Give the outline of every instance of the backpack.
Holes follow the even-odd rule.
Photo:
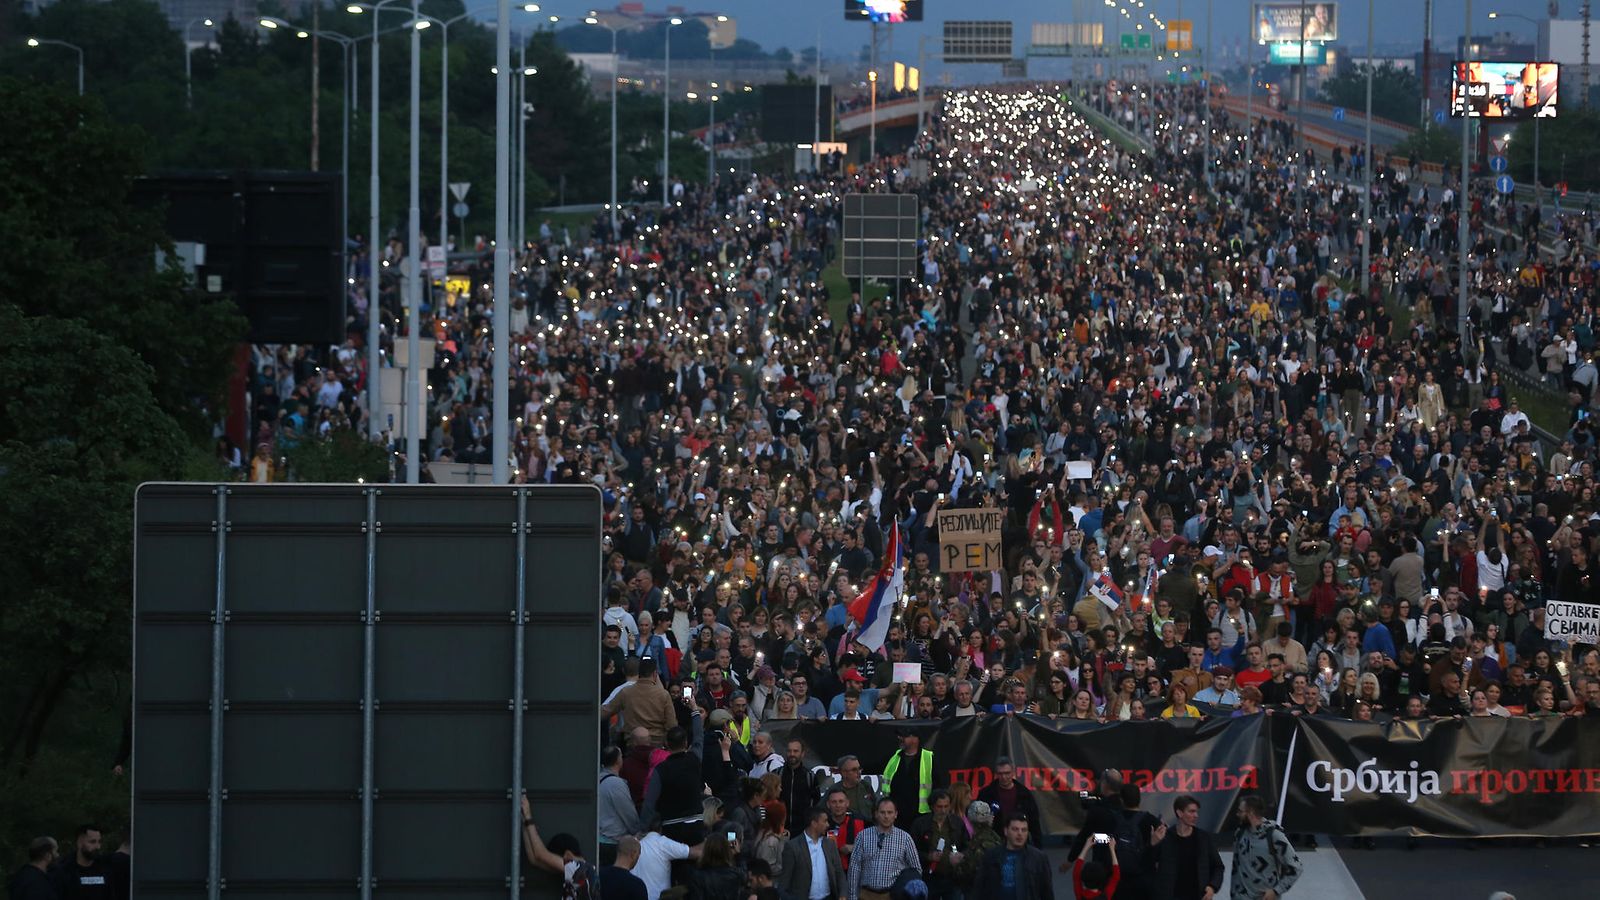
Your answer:
[[[590,863],[581,859],[575,859],[568,865],[563,887],[563,900],[598,900],[597,869]]]
[[[1143,872],[1151,868],[1146,865],[1149,854],[1149,833],[1146,824],[1148,815],[1137,810],[1121,812],[1116,829],[1110,834],[1116,846],[1117,861],[1122,870],[1129,873]],[[1109,866],[1109,853],[1105,863]]]

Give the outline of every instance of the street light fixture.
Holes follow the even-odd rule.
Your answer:
[[[193,44],[189,29],[198,24],[208,28],[215,28],[215,22],[210,18],[190,20],[184,27],[185,45],[185,75],[186,97],[186,108],[192,108],[192,54]]]
[[[875,149],[876,123],[876,102],[878,73],[875,69],[869,71],[868,75],[870,84],[870,110],[869,117],[870,121],[869,140],[869,160],[875,160],[876,156]]]
[[[318,30],[313,33],[319,38],[337,43],[341,48],[343,88],[342,94],[341,161],[341,289],[346,289],[351,282],[349,278],[348,239],[349,126],[351,111],[351,93],[350,80],[352,60],[357,39],[337,32]],[[258,20],[261,27],[271,30],[294,27],[286,21],[275,17],[263,17]],[[303,30],[297,30],[296,37],[306,40],[311,34]]]
[[[669,205],[670,165],[670,35],[673,27],[683,24],[683,18],[674,16],[666,20],[667,25],[665,29],[663,87],[663,150],[662,187],[662,204],[664,209]]]
[[[77,45],[64,41],[52,39],[43,39],[35,37],[29,37],[26,44],[32,48],[51,45],[69,48],[77,53],[78,61],[78,76],[77,83],[79,96],[84,96],[84,56],[83,49]]]
[[[592,11],[584,20],[585,24],[606,28],[611,34],[611,51],[613,71],[610,80],[611,103],[610,196],[608,207],[610,218],[610,235],[613,242],[617,240],[618,231],[617,186],[617,149],[618,145],[617,124],[617,84],[620,73],[617,43],[618,28],[600,20],[597,12]]]
[[[381,364],[380,343],[381,288],[380,195],[380,146],[379,109],[380,69],[379,12],[397,0],[379,0],[374,4],[350,3],[345,10],[352,14],[373,13],[372,44],[370,63],[369,226],[368,243],[368,412],[370,437],[379,438],[383,435],[384,412],[381,394]],[[413,444],[421,417],[415,417],[416,426],[408,428],[407,481],[415,484],[411,474],[418,468],[417,445]],[[371,878],[371,852],[363,849],[362,878],[365,885]],[[420,351],[416,345],[408,345],[412,368],[415,368]],[[364,797],[370,796],[369,773],[364,773]],[[364,818],[370,818],[369,804],[364,800]]]

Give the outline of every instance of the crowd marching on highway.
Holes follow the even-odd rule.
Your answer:
[[[1545,601],[1597,602],[1595,434],[1595,264],[1577,241],[1559,258],[1541,251],[1537,214],[1473,197],[1466,340],[1456,326],[1456,196],[1384,162],[1374,172],[1371,232],[1361,229],[1361,173],[1344,159],[1305,173],[1288,130],[1212,114],[1214,161],[1205,167],[1198,88],[1161,92],[1153,148],[1137,152],[1109,140],[1081,112],[1090,106],[1122,121],[1139,89],[1036,84],[950,92],[908,151],[831,175],[755,176],[714,189],[674,184],[669,208],[630,207],[614,241],[604,220],[571,244],[546,231],[525,250],[513,309],[512,440],[517,481],[597,484],[606,496],[603,687],[611,742],[602,758],[599,869],[568,836],[528,835],[529,858],[608,895],[738,898],[1050,897],[1052,869],[1036,849],[1042,830],[1025,788],[1006,777],[985,797],[960,784],[929,786],[912,731],[887,772],[847,756],[813,776],[802,743],[775,741],[768,723],[842,718],[896,725],[972,716],[1127,721],[1269,714],[1357,719],[1600,715],[1600,650],[1545,637]],[[1222,866],[1187,797],[1161,825],[1108,772],[1067,869],[1078,897],[1203,897],[1222,889]],[[360,421],[361,354],[354,343],[329,357],[277,347],[257,354],[258,459],[275,460],[279,443]],[[429,311],[438,347],[431,460],[488,460],[490,296],[477,291]],[[922,218],[918,279],[830,296],[824,274],[836,251],[843,195],[856,192],[915,192]],[[1252,797],[1241,801],[1231,890],[1237,899],[1281,895],[1299,873],[1289,839]],[[938,512],[965,509],[999,513],[998,554],[988,570],[943,564]],[[1537,369],[1572,400],[1572,416],[1546,444],[1498,372],[1506,365]],[[1360,291],[1361,241],[1371,240],[1371,292]]]

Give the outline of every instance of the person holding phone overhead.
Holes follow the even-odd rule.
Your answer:
[[[1098,833],[1085,843],[1073,864],[1072,871],[1074,897],[1078,900],[1094,900],[1115,897],[1120,877],[1120,866],[1117,861],[1115,841],[1110,834]],[[1110,860],[1109,866],[1090,859],[1090,854],[1099,845],[1109,850]]]

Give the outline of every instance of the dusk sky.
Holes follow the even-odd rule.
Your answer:
[[[674,3],[695,11],[721,12],[738,18],[740,36],[755,40],[770,49],[785,45],[793,49],[814,44],[820,24],[825,56],[853,53],[866,43],[869,25],[844,21],[842,0],[680,0]],[[929,35],[930,46],[941,34],[941,23],[947,19],[1009,19],[1016,24],[1014,41],[1018,52],[1028,42],[1033,22],[1073,22],[1075,10],[1082,10],[1086,21],[1111,22],[1105,0],[926,0],[926,22],[894,26],[896,55],[914,55],[918,35]],[[1421,44],[1423,0],[1381,0],[1375,4],[1374,31],[1379,47],[1398,44]],[[1480,34],[1503,29],[1532,38],[1535,26],[1519,18],[1491,22],[1487,13],[1497,11],[1541,19],[1547,16],[1548,0],[1474,0],[1474,27]],[[1196,46],[1205,42],[1206,0],[1144,0],[1146,10],[1138,10],[1134,0],[1116,0],[1141,19],[1147,10],[1164,19],[1184,17],[1194,20]],[[1251,3],[1247,0],[1211,0],[1217,48],[1234,46],[1245,36]],[[1452,45],[1463,29],[1465,0],[1435,0],[1435,39]],[[1340,3],[1341,41],[1358,49],[1365,41],[1366,0],[1346,0]],[[1558,4],[1563,16],[1577,18],[1581,0],[1563,0]],[[645,0],[647,9],[664,9],[667,0]]]

